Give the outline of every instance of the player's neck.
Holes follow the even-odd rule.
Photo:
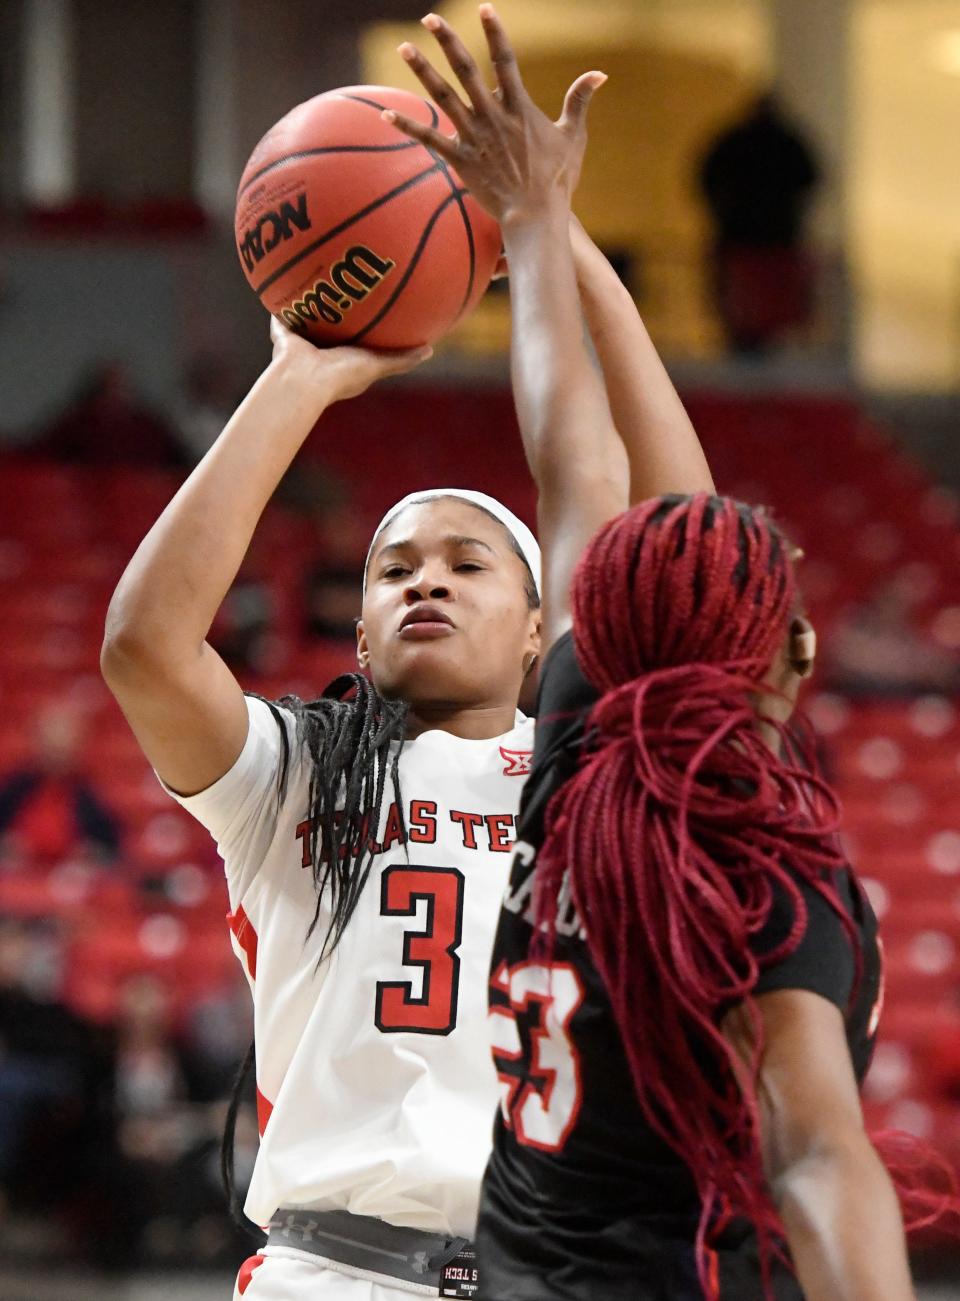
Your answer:
[[[439,702],[430,702],[411,707],[408,717],[406,736],[411,739],[428,730],[443,730],[463,739],[479,740],[489,739],[503,735],[515,728],[516,708],[512,705],[496,704],[468,707],[459,704]]]

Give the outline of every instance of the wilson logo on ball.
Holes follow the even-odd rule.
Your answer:
[[[263,308],[298,334],[323,347],[350,341],[380,349],[410,348],[437,341],[472,310],[488,286],[503,244],[499,227],[466,190],[455,171],[382,119],[385,110],[392,109],[448,136],[456,131],[453,122],[436,106],[413,92],[382,86],[348,86],[324,92],[291,109],[256,145],[239,181],[233,238],[244,277]]]
[[[313,287],[280,313],[286,324],[295,332],[304,333],[311,322],[322,321],[332,325],[341,324],[344,315],[354,304],[366,298],[395,267],[393,260],[381,258],[365,245],[353,245],[331,268],[328,278],[318,281]]]
[[[257,221],[256,225],[246,230],[242,242],[238,245],[239,253],[248,272],[282,242],[291,239],[295,229],[302,232],[312,228],[307,206],[307,196],[305,192],[298,195],[293,202],[284,201],[278,209],[267,212]]]

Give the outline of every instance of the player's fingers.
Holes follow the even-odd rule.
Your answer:
[[[526,93],[519,70],[516,57],[508,37],[492,5],[482,4],[479,11],[486,38],[492,64],[497,75],[498,87],[502,101],[508,109],[514,109]]]
[[[398,47],[398,52],[420,81],[429,96],[448,116],[461,136],[470,131],[470,111],[447,81],[442,77],[420,51],[411,43],[405,42]]]
[[[305,340],[288,326],[285,322],[271,313],[270,322],[270,338],[275,350],[288,350],[300,348],[304,345]]]
[[[405,350],[376,352],[376,356],[382,376],[398,375],[410,371],[430,358],[433,353],[432,347],[426,345],[419,347]]]
[[[434,36],[440,45],[451,69],[466,93],[474,110],[480,114],[487,114],[495,104],[491,92],[484,83],[477,64],[460,38],[445,20],[432,13],[422,18],[422,23]]]
[[[578,77],[570,87],[566,95],[562,113],[558,125],[572,134],[584,127],[589,105],[596,90],[606,82],[607,75],[598,71],[591,71]]]
[[[381,115],[383,119],[411,138],[421,143],[444,159],[452,164],[456,164],[458,157],[458,145],[456,139],[445,135],[433,128],[392,110],[384,110]]]
[[[505,253],[501,253],[496,265],[491,280],[496,281],[507,278],[509,274],[509,267],[507,258]]]

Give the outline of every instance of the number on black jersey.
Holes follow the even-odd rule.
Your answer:
[[[493,1049],[501,1086],[501,1103],[504,1119],[521,1144],[550,1152],[561,1152],[579,1114],[582,1098],[579,1055],[569,1032],[570,1022],[586,997],[582,978],[572,963],[562,962],[544,964],[527,961],[509,967],[503,962],[491,978],[490,1026]],[[531,1018],[529,1075],[533,1078],[524,1081],[510,1070],[510,1063],[524,1059],[519,1017]],[[510,1004],[502,1002],[505,994]]]

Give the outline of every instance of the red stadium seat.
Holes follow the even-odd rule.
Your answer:
[[[913,1123],[960,1157],[960,1123],[944,1104],[936,1044],[960,984],[960,701],[936,694],[917,701],[855,700],[817,691],[806,700],[843,801],[845,837],[879,907],[887,943],[887,995],[878,1056],[868,1092],[871,1117],[884,1123]],[[687,401],[722,491],[768,504],[807,553],[799,574],[828,657],[832,626],[894,583],[912,593],[911,622],[924,638],[950,637],[960,602],[960,517],[955,499],[941,492],[845,399],[700,393]],[[130,860],[123,873],[98,875],[86,890],[77,877],[26,866],[0,874],[0,911],[67,917],[78,929],[69,954],[66,988],[73,1007],[102,1020],[115,1015],[121,982],[136,971],[153,970],[170,982],[182,1004],[241,978],[223,924],[227,895],[213,840],[161,791],[118,708],[99,708],[85,763],[127,823]],[[121,467],[93,472],[17,457],[5,458],[0,479],[0,597],[6,617],[0,644],[0,774],[28,753],[35,708],[74,690],[95,702],[103,621],[112,590],[130,555],[178,488],[178,476]],[[354,487],[351,508],[367,532],[394,500],[411,490],[445,482],[490,490],[529,522],[535,518],[535,494],[523,457],[509,393],[410,386],[371,392],[324,415],[323,438],[309,440],[302,453]],[[243,685],[272,698],[290,691],[313,697],[335,676],[355,666],[351,648],[303,641],[299,605],[302,576],[317,554],[314,525],[280,508],[270,506],[257,533],[260,557],[278,613],[276,651],[265,673],[243,676]],[[145,916],[141,904],[147,889],[164,911]]]

